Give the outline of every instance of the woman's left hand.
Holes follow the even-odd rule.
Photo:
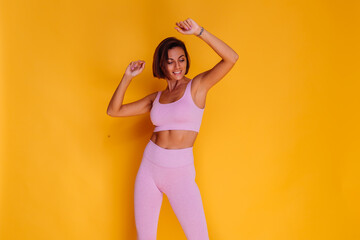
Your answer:
[[[175,27],[176,30],[181,33],[187,35],[196,34],[196,35],[200,33],[201,28],[195,21],[190,18],[189,18],[184,21],[177,22],[176,25],[179,27]]]

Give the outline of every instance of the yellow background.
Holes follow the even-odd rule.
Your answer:
[[[205,42],[194,36],[182,35],[175,30],[175,22],[191,17],[200,25],[232,47],[241,56],[229,74],[210,91],[199,136],[194,146],[196,181],[201,191],[210,237],[216,240],[238,239],[259,240],[360,239],[360,197],[359,82],[360,76],[359,43],[359,1],[239,1],[235,0],[211,1],[95,1],[1,0],[0,37],[1,162],[0,169],[0,240],[44,240],[85,239],[90,240],[137,239],[133,211],[133,187],[143,150],[153,130],[148,114],[126,118],[113,118],[105,114],[107,106],[129,62],[140,59],[147,62],[144,72],[133,80],[125,95],[125,104],[165,87],[165,81],[152,77],[152,59],[156,46],[166,37],[175,36],[186,43],[191,59],[190,78],[214,66],[221,59]],[[158,239],[186,239],[182,229],[164,194],[158,229]]]

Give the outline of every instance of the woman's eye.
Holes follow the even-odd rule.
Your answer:
[[[183,62],[186,60],[182,59],[178,61]],[[172,64],[174,62],[167,62],[168,64]]]

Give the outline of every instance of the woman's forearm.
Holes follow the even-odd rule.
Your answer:
[[[131,76],[124,75],[122,79],[114,93],[111,99],[107,109],[107,114],[110,115],[115,112],[119,111],[122,105],[124,97],[126,90],[130,83],[132,78]]]
[[[224,61],[227,61],[236,62],[239,56],[238,55],[234,50],[221,40],[209,32],[204,28],[203,32],[202,33],[199,37],[200,38],[206,42]],[[200,29],[199,32],[195,33],[196,37],[200,32]]]

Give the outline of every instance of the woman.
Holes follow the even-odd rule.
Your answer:
[[[155,129],[145,149],[135,182],[134,198],[135,220],[138,240],[156,239],[159,215],[162,202],[163,193],[165,193],[188,239],[193,240],[209,239],[207,226],[201,196],[195,180],[195,172],[193,154],[193,146],[199,130],[205,105],[205,101],[208,91],[228,73],[238,59],[238,54],[222,41],[197,24],[194,20],[189,18],[177,23],[175,29],[179,32],[186,35],[196,35],[205,42],[223,59],[211,69],[199,74],[192,79],[185,76],[188,72],[189,66],[189,57],[184,43],[176,38],[170,37],[161,42],[155,51],[153,65],[153,76],[167,80],[167,86],[165,90],[153,93],[135,102],[123,104],[124,94],[133,77],[141,73],[145,66],[145,62],[141,60],[131,62],[128,67],[108,106],[107,114],[114,117],[133,116],[150,112],[150,117]]]

